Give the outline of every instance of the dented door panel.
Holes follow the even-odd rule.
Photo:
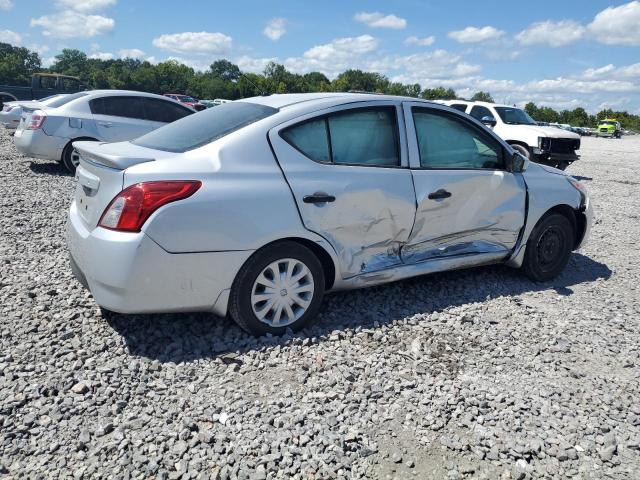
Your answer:
[[[508,252],[514,247],[524,223],[525,203],[525,186],[522,177],[503,171],[451,171],[413,170],[418,208],[415,224],[406,246],[402,249],[402,258],[405,263],[417,263],[425,260],[455,255]],[[443,199],[428,199],[429,193],[443,189],[452,195]]]

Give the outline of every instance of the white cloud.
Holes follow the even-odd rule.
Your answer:
[[[106,8],[116,4],[118,0],[56,0],[56,3],[59,7],[71,9],[79,12],[86,13],[92,12]]]
[[[476,43],[499,38],[504,35],[504,31],[496,29],[495,27],[487,26],[479,28],[470,26],[462,30],[449,32],[448,37],[460,43]]]
[[[22,37],[17,33],[10,30],[0,30],[0,42],[11,44],[15,46],[20,45],[22,41]]]
[[[273,57],[271,58],[253,58],[245,55],[238,58],[234,62],[243,72],[262,73],[269,62],[279,62],[278,58]]]
[[[7,11],[12,9],[13,8],[13,4],[11,0],[0,0],[0,10],[2,10]]]
[[[525,45],[545,44],[554,47],[558,47],[573,43],[583,38],[585,32],[585,28],[577,22],[570,20],[562,20],[557,22],[551,21],[538,22],[533,24],[526,29],[517,34],[515,38],[520,44]]]
[[[113,19],[98,15],[87,15],[71,11],[67,11],[56,14],[48,15],[33,19],[32,18],[30,23],[32,27],[39,26],[43,28],[42,35],[58,38],[76,38],[74,37],[88,38],[110,32],[115,26],[115,22]]]
[[[329,43],[315,46],[305,52],[303,56],[308,59],[317,60],[333,60],[338,61],[346,59],[350,57],[374,51],[377,47],[378,43],[376,39],[369,35],[363,35],[356,37],[348,37],[336,39]]]
[[[271,40],[275,41],[281,38],[286,32],[286,19],[282,18],[274,18],[267,24],[262,33]]]
[[[435,36],[430,36],[422,38],[420,38],[416,36],[411,36],[407,38],[406,38],[404,42],[407,45],[428,46],[432,45],[435,41]]]
[[[119,57],[124,58],[132,58],[137,59],[143,57],[145,54],[145,52],[139,49],[134,48],[132,49],[122,49],[118,51],[118,53]]]
[[[598,13],[592,22],[587,27],[590,33],[594,34],[598,41],[610,45],[629,45],[633,46],[640,45],[640,1],[633,1],[617,7],[610,7]]]
[[[355,15],[354,19],[371,27],[376,28],[403,29],[407,26],[407,21],[403,18],[398,17],[395,15],[385,15],[379,12],[360,12]]]
[[[165,34],[153,39],[152,43],[156,47],[162,50],[182,54],[219,54],[226,53],[231,47],[233,38],[218,32],[213,33],[209,32],[184,32],[173,34]]]
[[[97,52],[88,56],[89,59],[97,59],[105,61],[107,60],[111,60],[115,57],[112,53],[104,52]]]

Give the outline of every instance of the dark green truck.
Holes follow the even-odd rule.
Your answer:
[[[56,74],[42,73],[32,75],[31,86],[16,86],[0,85],[0,111],[2,109],[4,102],[20,100],[38,100],[53,95],[65,93],[73,93],[86,89],[80,79],[76,77]]]

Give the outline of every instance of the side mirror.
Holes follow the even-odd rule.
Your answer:
[[[495,126],[497,122],[495,118],[491,116],[484,116],[486,117],[482,117],[480,121],[485,125],[492,127],[494,127]]]
[[[506,170],[513,173],[520,173],[525,172],[527,168],[530,160],[526,157],[520,153],[516,151],[512,155],[508,155],[506,159]]]

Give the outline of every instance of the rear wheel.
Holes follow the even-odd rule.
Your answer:
[[[527,243],[523,267],[523,271],[530,279],[540,282],[551,280],[560,274],[568,263],[575,240],[575,232],[572,224],[566,216],[558,213],[552,213],[543,217],[534,228]]]
[[[71,142],[65,147],[62,156],[62,163],[64,166],[70,173],[75,174],[76,169],[79,164],[79,154],[75,150]]]
[[[320,261],[309,249],[295,242],[283,241],[268,246],[255,253],[240,270],[233,284],[229,301],[229,311],[232,318],[246,331],[257,336],[267,334],[282,335],[288,327],[294,331],[302,329],[315,318],[320,308],[324,294],[325,279]]]

